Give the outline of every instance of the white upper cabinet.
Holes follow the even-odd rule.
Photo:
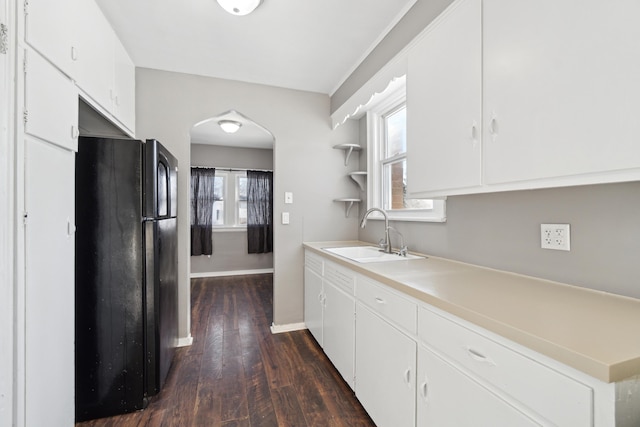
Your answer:
[[[538,1],[484,0],[483,21],[484,52],[485,176],[487,185],[529,180],[550,179],[587,174],[622,171],[640,166],[640,45],[640,3],[636,0],[616,0],[609,2],[590,0]]]
[[[133,133],[135,126],[135,67],[127,52],[107,20],[95,2],[91,1],[83,1],[80,13],[82,20],[78,29],[79,38],[77,58],[77,84],[86,96],[89,103],[96,107],[96,104],[114,117]]]
[[[76,81],[79,87],[96,102],[108,110],[111,105],[111,91],[113,87],[114,73],[114,48],[115,40],[112,28],[94,1],[82,1],[78,13],[82,18],[78,28],[78,71]]]
[[[407,101],[408,190],[413,196],[422,197],[640,180],[640,42],[640,2],[633,0],[616,0],[612,2],[568,0],[562,1],[457,0],[428,27],[408,52]]]
[[[135,131],[135,66],[124,47],[116,38],[114,45],[114,62],[115,66],[112,95],[114,114],[130,131]]]
[[[77,0],[61,0],[57,1],[45,0],[30,0],[25,2],[25,38],[27,43],[69,76],[74,77],[74,60],[76,53],[76,40],[75,33],[78,21],[78,15],[74,12],[83,1]]]
[[[408,183],[410,193],[481,186],[481,136],[482,104],[481,91],[482,51],[481,0],[464,0],[455,4],[445,12],[410,52],[408,59],[407,93]]]
[[[94,0],[63,0],[59,1],[41,0],[28,0],[25,7],[25,37],[28,44],[45,58],[73,80],[81,91],[81,95],[95,108],[110,119],[133,134],[135,130],[135,66],[110,24]]]

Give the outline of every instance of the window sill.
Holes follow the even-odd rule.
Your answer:
[[[248,227],[244,226],[217,226],[212,228],[212,231],[215,233],[238,232],[246,232]]]

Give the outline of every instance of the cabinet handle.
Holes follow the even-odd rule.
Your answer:
[[[375,301],[379,304],[386,304],[386,301],[383,299],[379,297],[375,297]]]
[[[407,368],[404,374],[404,377],[405,381],[409,387],[411,384],[411,368]]]
[[[420,392],[422,397],[425,402],[429,399],[427,399],[428,391],[428,384],[426,380],[420,385]]]
[[[76,225],[71,222],[70,218],[67,218],[67,237],[71,237],[76,231]]]
[[[490,123],[490,133],[493,141],[497,140],[498,132],[498,123],[497,118],[495,113],[493,113],[492,116]]]
[[[471,131],[471,139],[474,146],[477,144],[478,140],[478,126],[476,121],[475,120],[472,122]]]
[[[496,366],[495,362],[480,352],[470,347],[465,348],[470,357],[474,360],[481,363],[485,363],[491,366]]]
[[[79,136],[79,131],[78,127],[72,125],[71,130],[71,136],[74,140],[78,138]]]
[[[75,46],[72,46],[71,49],[71,58],[73,61],[77,61],[78,57],[78,52]]]

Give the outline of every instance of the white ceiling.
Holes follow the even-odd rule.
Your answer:
[[[273,149],[274,136],[266,129],[247,117],[233,110],[231,110],[194,125],[191,131],[191,143],[196,144],[223,145],[240,146],[244,148]],[[217,123],[221,120],[229,120],[236,121],[242,124],[239,130],[233,134],[229,134],[223,131]]]
[[[224,11],[215,0],[96,0],[118,35],[137,67],[149,68],[207,76],[328,94],[333,93],[417,0],[265,0],[251,15],[235,16]]]

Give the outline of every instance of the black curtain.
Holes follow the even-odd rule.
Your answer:
[[[272,252],[273,248],[273,173],[266,171],[253,171],[247,170],[247,221],[248,253],[267,253]]]
[[[212,219],[214,196],[215,168],[191,168],[191,256],[212,254]]]

